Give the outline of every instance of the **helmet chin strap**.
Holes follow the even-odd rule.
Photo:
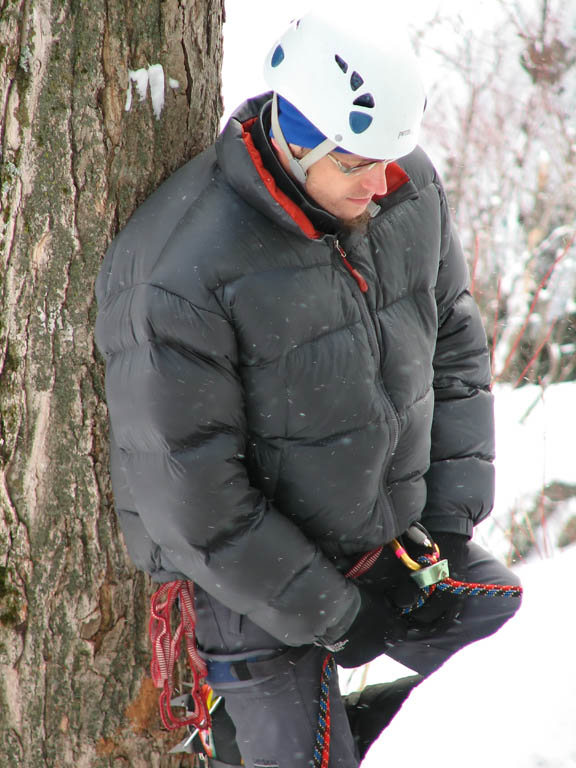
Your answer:
[[[273,97],[271,120],[274,137],[288,160],[290,170],[296,180],[304,187],[307,180],[307,172],[310,166],[328,154],[339,145],[329,139],[326,139],[314,148],[301,159],[294,157],[286,140],[283,133],[279,122],[278,107],[278,99],[275,91]],[[367,205],[367,211],[371,217],[375,217],[380,211],[380,207],[372,201]]]
[[[380,206],[376,203],[374,201],[370,201],[370,203],[368,204],[366,209],[370,216],[373,218],[380,213]]]
[[[303,186],[306,184],[307,176],[307,172],[310,166],[335,149],[338,145],[330,139],[326,139],[314,148],[302,159],[298,159],[293,155],[281,129],[279,121],[278,108],[278,101],[276,92],[274,92],[273,97],[271,120],[274,137],[278,143],[288,160],[290,170],[298,182]]]

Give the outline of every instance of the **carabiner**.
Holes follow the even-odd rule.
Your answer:
[[[440,551],[438,545],[433,541],[424,527],[417,523],[410,526],[406,534],[414,543],[432,552],[426,553],[427,566],[415,561],[407,552],[398,539],[393,539],[390,543],[395,555],[400,559],[405,566],[412,571],[411,576],[420,588],[425,588],[433,585],[449,577],[449,566],[447,560],[440,560]]]

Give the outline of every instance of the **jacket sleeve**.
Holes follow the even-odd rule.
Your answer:
[[[490,358],[484,329],[478,308],[469,291],[468,272],[458,238],[452,227],[444,191],[438,182],[441,204],[442,226],[442,250],[436,291],[439,325],[434,362],[434,381],[435,403],[432,431],[431,464],[427,476],[427,501],[422,520],[431,531],[459,533],[471,536],[473,527],[487,516],[492,509],[494,493],[494,433],[493,400],[490,390]]]
[[[113,441],[113,485],[122,525],[132,557],[139,566],[151,571],[162,559],[161,570],[191,579],[229,608],[246,615],[284,644],[298,645],[312,642],[319,636],[338,637],[349,627],[359,608],[359,592],[291,521],[278,512],[257,488],[250,486],[245,462],[247,427],[234,330],[214,297],[201,307],[159,286],[142,283],[100,299],[96,341],[106,357],[106,392]]]

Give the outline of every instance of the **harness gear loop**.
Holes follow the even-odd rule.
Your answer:
[[[197,651],[195,629],[196,619],[194,605],[193,583],[189,581],[180,580],[163,584],[154,594],[151,599],[151,612],[149,631],[152,647],[151,675],[155,686],[162,689],[159,700],[160,715],[164,725],[169,731],[184,726],[191,725],[204,732],[210,728],[211,722],[206,688],[207,669],[204,661]],[[176,717],[172,710],[172,699],[174,691],[174,667],[180,656],[183,637],[185,641],[186,652],[193,678],[188,700],[192,699],[194,706],[189,715],[183,718]],[[172,608],[178,600],[181,615],[179,624],[173,634],[171,620]]]

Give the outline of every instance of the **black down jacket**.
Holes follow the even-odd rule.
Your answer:
[[[246,615],[284,643],[298,645],[345,631],[360,606],[358,588],[341,575],[357,555],[392,539],[419,518],[432,530],[466,533],[491,510],[493,487],[493,433],[489,358],[479,313],[467,289],[468,275],[440,182],[427,156],[419,149],[388,169],[389,190],[367,232],[336,238],[337,222],[293,191],[287,196],[289,180],[267,170],[253,138],[267,94],[240,107],[214,146],[177,171],[140,207],[109,248],[98,281],[97,344],[107,360],[106,387],[111,426],[113,487],[118,514],[132,559],[158,581],[188,577],[233,610]]]

